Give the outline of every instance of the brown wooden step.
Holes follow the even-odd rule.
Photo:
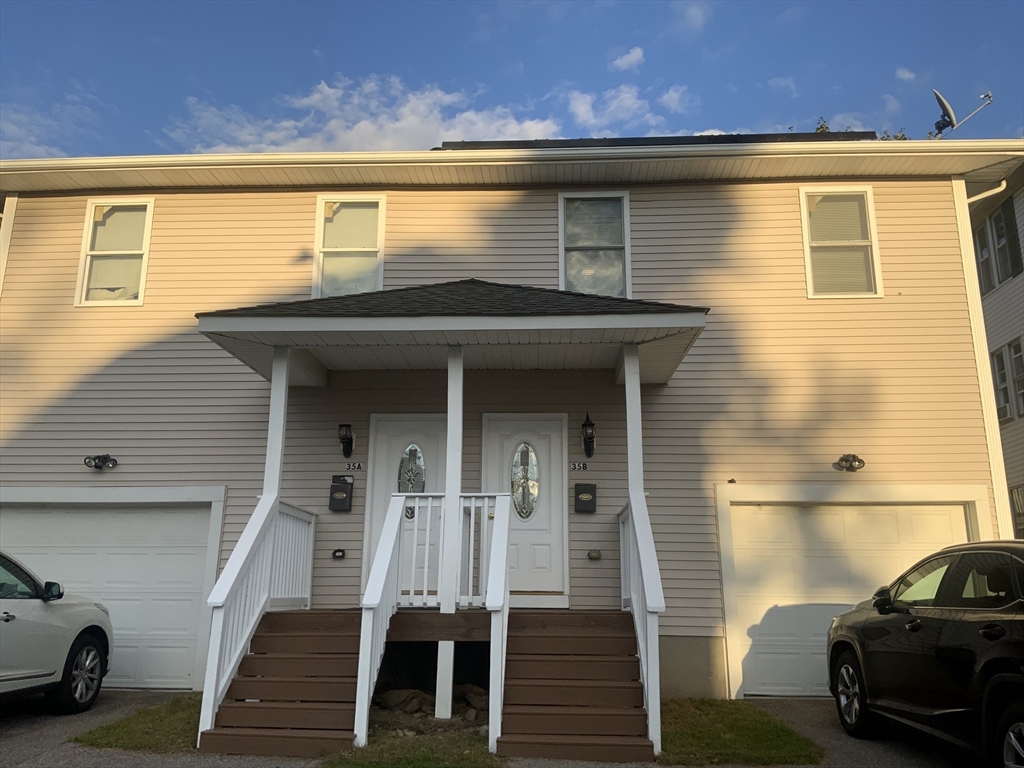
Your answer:
[[[654,758],[653,744],[649,739],[642,737],[585,735],[581,736],[561,735],[503,735],[497,739],[497,755],[504,757],[521,757],[582,760],[613,762],[652,762]]]
[[[358,654],[334,654],[264,653],[262,654],[250,654],[244,657],[239,667],[238,674],[244,676],[318,677],[322,676],[339,677],[353,677],[357,675],[358,667]]]
[[[501,730],[504,735],[524,734],[604,735],[643,736],[647,735],[647,717],[644,709],[637,707],[607,707],[533,706],[511,705],[503,708]]]
[[[587,633],[596,632],[614,632],[634,634],[633,616],[628,612],[620,611],[539,610],[512,609],[509,615],[509,634],[524,632],[535,634],[547,632],[560,633],[564,630]]]
[[[226,699],[235,700],[253,699],[267,701],[318,701],[353,702],[355,698],[356,677],[248,677],[236,676],[232,681],[225,696]]]
[[[617,655],[592,655],[588,656],[541,654],[509,654],[506,658],[506,679],[579,679],[602,680],[640,680],[640,669],[638,660],[635,656]]]
[[[258,631],[251,641],[250,652],[255,654],[272,653],[334,653],[357,654],[359,649],[359,635],[338,634],[334,632],[299,632],[287,633],[283,632],[265,633]]]
[[[350,731],[354,729],[354,703],[314,702],[227,701],[223,701],[217,713],[216,727],[304,729]]]
[[[507,705],[546,705],[596,707],[642,707],[644,704],[642,684],[638,681],[543,680],[513,680],[506,678],[504,700]]]
[[[624,655],[631,656],[636,654],[636,643],[634,635],[608,636],[568,635],[563,636],[515,634],[510,633],[507,640],[507,653],[515,655],[526,654],[571,655],[589,656],[594,655]]]
[[[216,727],[201,734],[199,751],[208,753],[306,757],[315,757],[336,752],[351,746],[354,736],[352,732],[336,730],[295,730],[279,728],[228,728]]]
[[[264,615],[257,630],[264,633],[273,633],[282,632],[289,633],[309,631],[320,632],[336,632],[342,634],[359,634],[361,625],[361,611],[304,610],[300,611],[268,612]]]

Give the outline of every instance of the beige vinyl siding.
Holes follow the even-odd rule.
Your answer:
[[[679,635],[722,635],[723,617],[713,485],[720,482],[991,484],[951,188],[948,181],[875,182],[874,195],[885,298],[807,300],[797,183],[630,186],[633,296],[710,307],[707,328],[668,386],[643,388],[646,482],[668,605],[662,632]],[[268,384],[195,333],[195,311],[309,297],[318,191],[156,194],[145,307],[73,308],[86,197],[21,197],[0,313],[3,483],[124,485],[225,484],[229,487],[221,560],[229,553],[254,505],[263,473]],[[470,277],[557,287],[557,192],[565,190],[387,190],[385,288]],[[357,438],[353,460],[366,460],[370,413],[444,412],[444,372],[332,372],[327,389],[292,389],[283,497],[319,514],[314,585],[316,606],[355,605],[358,591],[366,472],[358,474],[354,513],[326,515],[329,476],[344,471],[336,436],[337,422],[352,422]],[[567,412],[569,461],[581,460],[578,427],[588,409],[598,428],[598,450],[586,473],[569,473],[569,484],[596,481],[601,509],[596,516],[569,515],[572,606],[616,608],[620,596],[615,514],[625,500],[623,394],[608,372],[469,373],[466,378],[465,488],[478,489],[481,417],[484,412]],[[83,455],[110,451],[122,464],[103,476],[82,466]],[[868,466],[856,475],[834,472],[830,463],[847,451],[863,456]],[[346,560],[330,560],[334,548],[346,548]],[[602,560],[587,561],[588,549],[602,549]]]

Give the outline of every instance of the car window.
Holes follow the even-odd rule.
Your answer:
[[[941,583],[954,557],[950,555],[930,560],[913,570],[898,583],[893,591],[893,606],[933,606]]]
[[[32,599],[37,597],[35,584],[25,571],[14,563],[6,559],[0,559],[0,599]]]
[[[1013,602],[1016,598],[1013,582],[1013,569],[1010,555],[1006,553],[992,552],[969,552],[961,555],[944,591],[941,601],[944,607],[984,609],[1001,608]]]

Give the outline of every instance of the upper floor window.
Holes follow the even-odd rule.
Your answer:
[[[629,297],[631,293],[629,237],[628,193],[582,193],[560,194],[560,289],[607,296]]]
[[[91,200],[88,204],[75,305],[141,305],[143,301],[154,202],[151,197],[112,200]]]
[[[882,297],[882,290],[877,235],[874,222],[872,193],[869,187],[827,187],[823,188],[801,188],[802,226],[807,277],[808,298]]]
[[[1019,234],[1016,222],[1013,197],[1004,201],[1001,206],[979,225],[974,231],[974,242],[980,287],[983,295],[1009,279],[1024,272]]]
[[[1013,419],[1015,415],[1024,418],[1024,347],[1024,336],[992,352],[991,361],[993,380],[997,409],[997,415],[1000,421]]]
[[[357,197],[335,196],[319,196],[318,201],[318,213],[316,237],[316,252],[312,294],[314,298],[354,294],[379,290],[382,286],[385,202],[384,196]]]

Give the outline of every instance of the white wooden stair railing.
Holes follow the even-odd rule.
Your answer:
[[[501,733],[509,607],[509,559],[508,555],[511,500],[510,494],[499,494],[495,498],[493,519],[491,529],[491,542],[487,576],[485,605],[491,616],[489,701],[489,750],[494,754],[497,750],[497,740]]]
[[[229,558],[207,601],[212,610],[211,632],[199,726],[199,734],[213,727],[217,711],[262,618],[268,609],[308,608],[311,600],[312,563],[315,534],[315,516],[294,506],[281,502],[276,495],[265,495],[259,501]]]
[[[665,611],[665,603],[658,562],[646,501],[642,493],[630,492],[630,502],[619,512],[622,603],[622,607],[631,611],[637,636],[638,653],[648,720],[648,737],[652,741],[656,756],[661,750],[659,622],[658,614]]]

